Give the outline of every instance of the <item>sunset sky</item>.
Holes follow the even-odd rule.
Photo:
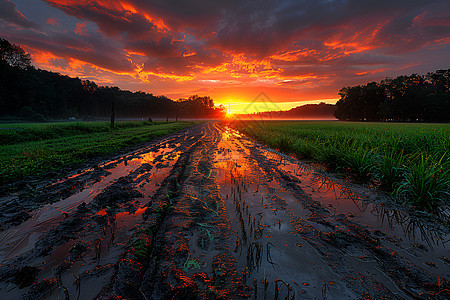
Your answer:
[[[41,68],[94,81],[100,85],[111,85],[134,91],[143,91],[176,99],[194,94],[211,96],[216,103],[229,104],[232,112],[252,112],[260,109],[248,105],[261,91],[275,102],[268,109],[286,109],[303,104],[320,102],[335,103],[342,86],[361,84],[403,74],[420,73],[450,68],[450,1],[382,0],[375,1],[357,0],[271,1],[157,0],[153,1],[141,0],[0,0],[0,36],[20,45],[31,54],[35,66]]]

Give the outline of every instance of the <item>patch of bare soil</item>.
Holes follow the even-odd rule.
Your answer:
[[[146,147],[61,180],[31,194],[9,195],[1,216],[5,228],[0,233],[0,299],[51,299],[55,298],[76,299],[296,299],[446,299],[449,295],[449,269],[448,250],[449,230],[442,221],[423,214],[414,214],[396,205],[388,198],[369,189],[336,179],[319,170],[249,140],[230,128],[214,123],[206,123],[150,143]],[[17,202],[26,207],[16,208]]]

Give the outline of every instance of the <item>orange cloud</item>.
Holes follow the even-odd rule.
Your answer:
[[[76,14],[78,10],[91,10],[97,13],[108,15],[112,19],[122,18],[125,21],[130,21],[130,17],[133,15],[141,15],[149,22],[156,26],[160,30],[167,30],[168,27],[161,18],[156,17],[141,9],[137,8],[129,1],[122,1],[114,0],[110,1],[96,0],[44,0],[54,6],[74,14]],[[121,14],[117,14],[113,12],[121,12]]]
[[[183,53],[183,57],[188,57],[193,56],[197,54],[195,51],[191,50],[192,51],[185,51],[187,52]]]
[[[155,76],[164,79],[169,79],[174,80],[178,82],[189,81],[194,79],[194,76],[192,75],[181,75],[170,73],[159,72],[145,71],[141,71],[140,73],[140,77],[145,76]]]
[[[120,7],[124,10],[129,11],[132,13],[137,14],[142,13],[149,22],[154,24],[156,25],[158,29],[165,30],[169,29],[168,27],[161,18],[158,18],[149,14],[145,12],[139,12],[132,4],[125,1],[119,1],[119,7],[117,7],[120,11]]]
[[[60,25],[56,18],[48,18],[46,22],[48,24],[56,26],[54,25]]]
[[[79,35],[83,35],[86,36],[87,34],[87,29],[85,28],[86,24],[86,22],[82,22],[84,23],[76,23],[76,28],[74,32]]]
[[[271,59],[284,61],[288,62],[292,62],[300,60],[300,59],[312,56],[316,56],[320,54],[319,53],[318,51],[314,49],[300,49],[296,50],[283,52],[270,56]]]

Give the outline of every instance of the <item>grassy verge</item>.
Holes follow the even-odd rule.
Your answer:
[[[111,129],[106,122],[93,122],[91,123],[64,123],[42,124],[2,124],[0,131],[0,183],[9,183],[31,175],[38,175],[50,170],[58,170],[64,167],[69,167],[93,158],[118,151],[125,148],[177,131],[186,127],[194,125],[194,122],[157,123],[153,124],[146,122],[118,122],[115,128]]]
[[[32,141],[39,141],[85,134],[100,133],[117,131],[145,126],[167,124],[164,122],[155,122],[155,123],[136,121],[128,121],[116,122],[113,130],[109,125],[109,122],[98,121],[96,122],[68,122],[46,123],[0,123],[0,145],[12,145]]]
[[[373,182],[379,187],[389,192],[400,200],[412,203],[417,209],[438,212],[442,207],[450,204],[450,124],[407,124],[373,123],[329,122],[295,121],[276,121],[254,122],[246,122],[236,122],[232,125],[237,129],[256,138],[269,146],[290,154],[296,154],[299,158],[310,159],[322,163],[331,169],[351,175],[360,180]]]

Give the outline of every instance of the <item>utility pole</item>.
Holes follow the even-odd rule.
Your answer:
[[[112,107],[111,114],[111,128],[114,128],[115,116],[115,98],[116,97],[112,96],[112,105],[111,109]]]

